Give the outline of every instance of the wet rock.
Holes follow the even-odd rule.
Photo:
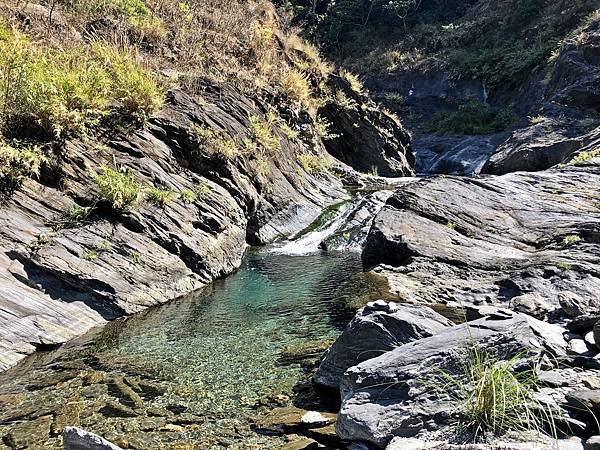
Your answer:
[[[348,368],[368,359],[378,356],[403,344],[434,335],[452,324],[451,322],[428,307],[401,304],[379,300],[367,305],[358,312],[342,334],[328,351],[313,378],[316,383],[330,387],[338,387],[343,374]]]
[[[121,448],[114,444],[97,435],[75,427],[67,427],[63,433],[63,443],[65,450],[122,450]]]
[[[411,437],[428,430],[437,430],[449,424],[456,418],[457,407],[448,391],[436,392],[426,387],[441,376],[440,370],[458,376],[470,345],[477,345],[480,350],[503,359],[519,353],[533,364],[546,353],[559,358],[565,356],[567,344],[562,337],[564,329],[537,320],[527,315],[512,313],[510,318],[499,319],[485,318],[463,325],[448,328],[433,336],[403,345],[376,358],[368,360],[347,370],[341,382],[342,404],[337,423],[337,433],[343,439],[370,442],[381,447],[385,446],[396,436]]]
[[[47,442],[50,432],[50,428],[52,421],[52,416],[41,416],[36,419],[17,423],[12,427],[4,439],[5,441],[11,448],[18,449],[40,446]]]

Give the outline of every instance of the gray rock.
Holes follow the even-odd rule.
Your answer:
[[[586,356],[590,354],[588,347],[586,343],[583,339],[573,339],[569,341],[567,349],[568,353],[575,355],[586,355]]]
[[[600,348],[600,320],[597,320],[593,327],[593,333],[594,341],[599,348]]]
[[[85,431],[79,428],[73,427],[66,427],[62,434],[63,440],[63,445],[65,450],[122,450],[122,449],[101,437],[93,433]]]
[[[566,398],[570,405],[583,411],[588,411],[596,413],[600,411],[600,390],[577,390],[579,391],[574,391],[567,394]]]
[[[534,292],[540,295],[553,310],[561,309],[566,316],[576,317],[583,313],[592,313],[600,308],[600,276],[600,246],[593,231],[600,227],[600,212],[588,187],[600,183],[600,166],[534,173],[518,173],[479,179],[455,177],[434,177],[411,182],[398,189],[377,216],[367,239],[363,255],[364,264],[388,278],[392,293],[409,302],[432,304],[455,302],[466,304],[508,304],[511,299]]]
[[[516,311],[528,314],[543,321],[547,317],[548,313],[553,309],[551,305],[545,301],[543,297],[538,293],[527,293],[522,295],[515,297],[510,300],[510,308]]]
[[[393,303],[379,300],[369,304],[360,310],[326,354],[313,378],[316,383],[330,387],[338,388],[343,374],[348,368],[366,360],[376,357],[401,345],[433,335],[452,325],[451,322],[428,307]]]
[[[589,331],[591,332],[586,333],[584,337],[585,342],[592,348],[596,348],[596,343],[594,333],[594,331]]]
[[[536,361],[546,353],[559,358],[565,356],[567,344],[562,337],[564,329],[537,320],[527,315],[513,313],[507,318],[499,319],[485,318],[466,324],[449,328],[433,336],[401,346],[376,358],[368,360],[347,370],[341,382],[342,404],[336,427],[338,435],[343,439],[367,441],[384,448],[394,436],[411,437],[428,430],[434,430],[451,423],[457,414],[457,407],[449,390],[437,391],[428,387],[442,376],[440,370],[458,376],[457,372],[462,366],[469,347],[474,344],[483,351],[501,358],[526,352],[522,357]]]
[[[586,440],[585,446],[586,450],[600,450],[600,436],[596,435],[591,437]]]

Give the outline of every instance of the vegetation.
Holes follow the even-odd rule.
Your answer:
[[[228,159],[232,159],[240,155],[240,150],[235,142],[224,131],[216,130],[207,126],[193,128],[194,136],[198,144],[210,153],[218,155]]]
[[[279,0],[280,6],[289,11],[297,23],[304,24],[309,37],[322,44],[328,54],[350,68],[361,73],[372,71],[392,71],[434,66],[443,68],[458,78],[478,78],[490,86],[512,86],[527,76],[539,65],[545,63],[560,44],[583,19],[598,8],[595,0],[575,0],[567,2],[556,2],[540,0],[512,0],[505,2],[486,0],[443,0],[431,2],[419,0],[316,0],[309,2],[302,0]]]
[[[571,165],[575,165],[582,164],[595,158],[600,157],[600,147],[587,151],[584,151],[577,154],[569,163]]]
[[[331,167],[331,161],[323,156],[318,156],[310,154],[301,154],[298,158],[301,164],[306,171],[313,174],[321,174],[329,171]]]
[[[301,104],[307,104],[311,96],[311,92],[308,77],[300,71],[295,69],[290,69],[283,73],[281,81],[281,86],[284,93],[287,96],[294,102]]]
[[[177,195],[175,191],[169,188],[162,188],[153,186],[146,189],[145,193],[148,200],[152,203],[158,205],[167,205],[171,203],[175,199]]]
[[[82,133],[99,124],[100,120],[113,112],[122,111],[130,117],[142,120],[162,105],[162,92],[152,75],[142,67],[133,53],[98,42],[90,46],[79,45],[74,47],[57,49],[34,42],[21,33],[15,31],[2,34],[0,40],[0,118],[2,135],[9,136],[24,134],[32,124],[39,126],[43,132],[50,136],[61,137],[73,133]]]
[[[94,206],[83,207],[73,202],[62,214],[56,222],[53,227],[54,230],[57,231],[68,228],[72,228],[77,226],[83,223],[94,210]]]
[[[458,375],[454,375],[448,372],[441,372],[443,381],[438,388],[447,392],[453,392],[460,409],[462,426],[477,438],[487,433],[502,435],[508,431],[522,431],[531,430],[539,432],[545,429],[550,429],[555,434],[552,411],[541,404],[534,395],[538,388],[537,379],[534,369],[518,370],[514,367],[523,355],[517,355],[508,360],[499,360],[474,345],[468,349],[466,362]]]
[[[268,116],[266,122],[257,116],[252,116],[250,119],[250,130],[253,138],[260,148],[265,150],[272,151],[279,149],[280,145],[280,139],[274,133],[273,129],[275,120],[272,116]]]
[[[138,204],[142,191],[142,186],[131,171],[127,169],[116,170],[108,167],[103,167],[100,172],[94,176],[94,180],[99,190],[101,198],[109,203],[114,210],[121,211],[131,209]]]
[[[457,111],[448,113],[444,112],[436,114],[432,121],[432,127],[435,132],[446,133],[471,134],[471,135],[492,133],[503,131],[515,122],[515,116],[510,110],[497,110],[487,103],[479,101],[475,99],[471,99],[459,106]]]
[[[563,240],[563,244],[566,246],[570,246],[575,244],[581,241],[582,240],[580,236],[576,234],[566,236]]]
[[[18,189],[25,178],[30,176],[37,177],[39,176],[42,165],[47,162],[47,158],[38,147],[23,147],[19,148],[0,141],[0,199],[8,196]]]
[[[180,191],[179,196],[183,202],[183,203],[187,204],[191,204],[195,202],[197,199],[197,194],[193,191],[189,189],[182,189],[184,190]]]

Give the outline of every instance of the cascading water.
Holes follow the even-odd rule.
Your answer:
[[[335,204],[324,211],[318,219],[310,226],[289,240],[275,245],[270,249],[271,253],[293,255],[304,255],[316,253],[324,249],[345,251],[360,252],[365,241],[372,221],[375,216],[383,206],[392,193],[391,191],[382,190],[368,193],[362,192],[357,192],[350,201]]]

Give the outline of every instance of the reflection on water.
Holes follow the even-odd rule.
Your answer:
[[[58,434],[64,425],[78,425],[131,448],[276,448],[278,437],[261,436],[250,432],[249,418],[269,406],[288,403],[293,384],[304,375],[299,363],[283,362],[281,355],[294,349],[335,338],[352,315],[343,307],[354,294],[352,278],[360,269],[360,257],[355,254],[292,256],[250,252],[238,272],[224,280],[217,281],[203,292],[126,320],[114,322],[56,351],[31,358],[20,366],[0,376],[0,437],[10,446],[42,444],[60,446]],[[185,446],[193,442],[197,447]]]

